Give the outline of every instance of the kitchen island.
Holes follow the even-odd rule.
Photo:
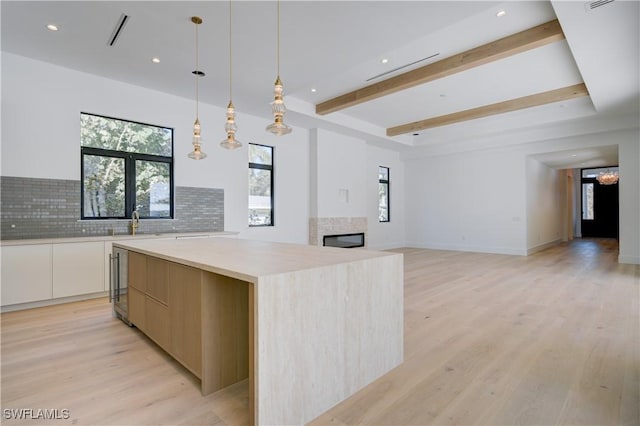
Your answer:
[[[403,263],[401,254],[360,249],[345,249],[234,239],[212,238],[189,240],[133,241],[113,243],[129,252],[129,320],[201,379],[202,393],[207,394],[248,377],[250,418],[254,424],[301,424],[311,420],[401,363],[403,359]]]

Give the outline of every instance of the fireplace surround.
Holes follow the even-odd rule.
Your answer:
[[[364,234],[363,239],[363,243],[366,248],[367,221],[367,217],[313,217],[309,219],[309,244],[321,246],[324,245],[324,237],[349,234],[356,234],[360,233]]]

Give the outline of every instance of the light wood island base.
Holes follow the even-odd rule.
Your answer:
[[[403,267],[401,254],[240,240],[211,239],[131,242],[115,244],[129,251],[130,321],[201,380],[202,395],[206,395],[248,378],[249,396],[249,418],[253,424],[300,424],[310,421],[401,363],[403,358]]]

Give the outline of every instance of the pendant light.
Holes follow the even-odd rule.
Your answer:
[[[229,103],[227,107],[225,130],[227,133],[227,138],[220,143],[220,146],[227,149],[236,149],[242,146],[242,143],[235,139],[235,135],[237,128],[235,121],[235,109],[232,100],[232,5],[232,1],[229,0],[229,99]]]
[[[292,129],[282,121],[285,113],[286,113],[286,108],[283,99],[283,85],[280,76],[280,0],[277,0],[277,76],[274,89],[274,101],[271,103],[272,107],[272,113],[274,117],[274,122],[267,126],[266,130],[271,133],[278,136],[285,135],[291,133]]]
[[[195,25],[195,47],[196,53],[195,70],[192,72],[195,76],[196,100],[196,118],[193,129],[193,140],[192,142],[194,150],[188,154],[188,157],[195,160],[198,160],[206,158],[207,154],[201,151],[201,128],[199,120],[199,78],[205,75],[198,67],[198,26],[204,21],[199,17],[195,16],[190,19]]]

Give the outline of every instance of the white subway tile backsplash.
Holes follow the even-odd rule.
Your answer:
[[[113,229],[116,234],[127,234],[129,229],[129,220],[80,220],[80,181],[2,176],[0,180],[0,240],[106,235],[110,235]],[[174,219],[142,219],[138,229],[138,233],[195,232],[205,231],[215,232],[224,230],[224,189],[185,187],[176,186],[175,191]]]

